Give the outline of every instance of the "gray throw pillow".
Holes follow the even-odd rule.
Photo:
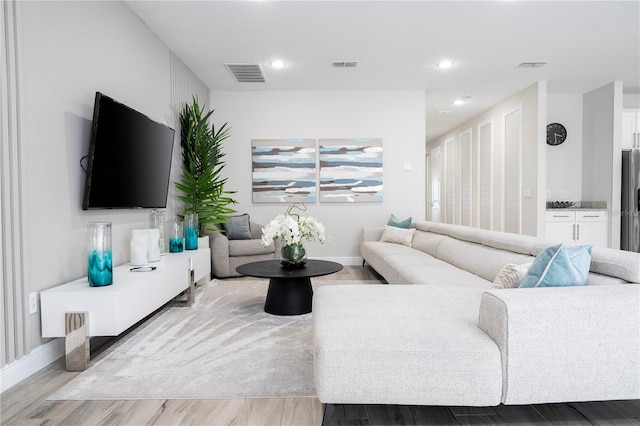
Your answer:
[[[228,223],[222,224],[225,231],[225,234],[229,240],[248,240],[253,239],[250,228],[250,219],[248,214],[245,214],[237,216],[232,216],[228,218]]]

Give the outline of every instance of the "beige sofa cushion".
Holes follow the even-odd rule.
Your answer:
[[[621,278],[627,281],[635,283],[640,283],[640,254],[632,252],[617,250],[597,246],[593,246],[590,270],[597,273]]]
[[[438,258],[459,268],[477,275],[493,283],[495,278],[503,267],[509,263],[521,264],[528,262],[529,256],[523,254],[506,251],[451,238],[442,242],[438,248]]]
[[[233,257],[236,256],[245,256],[260,255],[274,253],[274,243],[267,247],[263,247],[261,239],[255,239],[251,240],[229,240],[229,255]]]

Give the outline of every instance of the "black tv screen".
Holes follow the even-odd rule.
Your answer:
[[[96,91],[84,198],[83,209],[131,208],[166,208],[174,135],[174,130],[167,126],[151,119],[145,115]]]

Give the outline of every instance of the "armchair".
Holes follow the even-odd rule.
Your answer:
[[[277,259],[281,249],[281,243],[276,241],[266,248],[262,245],[261,239],[263,226],[252,221],[249,221],[249,225],[252,239],[229,239],[221,226],[217,226],[221,229],[221,232],[209,231],[205,231],[205,235],[209,236],[211,252],[211,265],[212,275],[219,278],[232,277],[237,277],[242,275],[236,272],[236,267],[243,264],[256,261]]]

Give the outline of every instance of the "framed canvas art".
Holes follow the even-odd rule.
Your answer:
[[[297,202],[312,203],[316,202],[317,171],[316,164],[317,156],[316,139],[252,139],[252,198],[254,203],[292,203]]]
[[[379,138],[358,138],[354,139],[319,139],[320,176],[320,202],[382,202],[383,198],[383,140]]]

